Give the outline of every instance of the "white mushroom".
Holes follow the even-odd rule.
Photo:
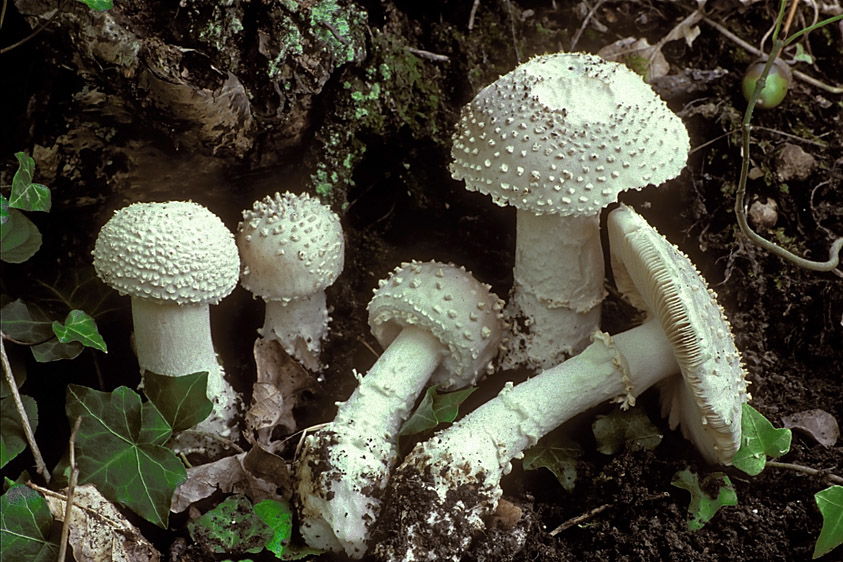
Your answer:
[[[266,338],[275,338],[281,343],[285,351],[311,370],[320,370],[321,343],[328,331],[329,316],[327,310],[325,289],[333,283],[342,271],[344,262],[344,240],[339,218],[329,208],[307,194],[277,193],[254,203],[252,210],[245,210],[236,237],[242,261],[241,282],[245,288],[266,302],[265,322],[260,334]]]
[[[131,297],[135,345],[141,371],[170,376],[180,376],[202,371],[208,371],[207,396],[214,404],[213,414],[195,428],[206,433],[237,439],[234,418],[240,407],[240,398],[225,378],[212,343],[209,318],[209,304],[216,304],[236,287],[239,268],[239,258],[232,234],[217,216],[198,203],[173,201],[161,203],[136,203],[117,211],[100,231],[92,254],[94,266],[100,279],[120,293]]]
[[[412,262],[395,269],[389,278],[381,282],[369,306],[369,323],[373,333],[385,350],[347,401],[340,404],[334,421],[306,437],[302,451],[296,462],[297,492],[302,534],[310,546],[331,551],[345,551],[351,558],[360,558],[365,554],[369,531],[379,512],[381,495],[397,458],[397,434],[428,380],[447,390],[473,385],[482,375],[491,370],[490,363],[497,353],[502,331],[501,320],[502,301],[462,268],[435,262]]]
[[[500,478],[510,470],[510,461],[548,432],[573,416],[612,398],[629,404],[648,387],[660,382],[663,411],[669,414],[671,428],[681,423],[683,432],[709,462],[729,464],[740,443],[741,404],[747,400],[745,375],[729,326],[713,294],[688,259],[632,210],[622,207],[609,214],[608,225],[613,264],[619,288],[652,315],[643,325],[613,336],[597,331],[591,344],[582,353],[518,385],[508,384],[498,396],[424,443],[418,444],[393,474],[382,516],[374,554],[387,561],[458,561],[475,533],[484,529],[484,518],[493,511],[501,495]]]
[[[453,138],[451,173],[456,180],[464,180],[467,189],[490,195],[497,205],[512,205],[518,209],[513,291],[505,312],[513,331],[504,367],[523,365],[535,370],[546,369],[585,347],[592,332],[598,328],[603,290],[604,267],[599,235],[599,211],[616,200],[620,191],[659,184],[679,174],[685,163],[690,143],[683,123],[638,75],[622,65],[581,53],[563,53],[535,57],[483,89],[463,110]]]

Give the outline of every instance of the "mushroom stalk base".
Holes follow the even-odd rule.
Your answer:
[[[279,341],[286,352],[312,371],[317,371],[322,369],[319,359],[322,341],[328,333],[328,324],[330,320],[327,309],[325,291],[320,291],[312,295],[286,301],[266,301],[266,311],[264,327],[258,332],[265,338],[274,338]]]
[[[598,216],[564,217],[549,214],[537,216],[528,211],[518,210],[517,217],[516,250],[513,291],[506,312],[507,319],[511,320],[513,340],[504,367],[509,368],[522,365],[537,371],[549,368],[586,347],[590,335],[599,325],[600,305],[605,295],[603,287],[604,269],[603,254],[600,242]]]
[[[397,458],[397,435],[402,423],[407,419],[418,396],[443,357],[444,349],[441,343],[426,331],[412,327],[405,327],[376,362],[348,400],[340,405],[334,421],[307,437],[296,465],[297,487],[302,535],[311,547],[334,551],[345,551],[351,558],[361,558],[365,553],[370,528],[379,514],[382,494]]]
[[[628,400],[657,382],[679,372],[672,348],[657,322],[651,321],[612,338],[601,332],[594,333],[593,342],[582,353],[516,386],[509,384],[494,398],[449,428],[438,433],[428,441],[417,445],[394,474],[378,531],[375,554],[386,561],[459,561],[476,533],[485,529],[484,518],[493,512],[502,493],[499,484],[501,477],[511,469],[510,462],[544,435],[577,414],[611,399]]]
[[[235,420],[241,398],[226,380],[212,343],[208,304],[181,305],[173,304],[160,304],[137,298],[131,298],[135,344],[141,373],[149,371],[157,374],[176,377],[203,371],[208,371],[206,395],[215,404],[211,416],[196,426],[194,430],[237,440]],[[192,447],[185,441],[182,445],[186,448]]]

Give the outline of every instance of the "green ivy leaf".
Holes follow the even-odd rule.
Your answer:
[[[582,450],[579,444],[565,437],[561,436],[550,442],[543,440],[524,452],[522,465],[525,470],[536,470],[543,467],[551,471],[565,490],[569,492],[573,491],[577,475],[577,459],[582,455]]]
[[[812,557],[814,559],[823,556],[843,543],[843,486],[834,485],[815,494],[815,501],[823,517],[823,525],[819,536],[815,544],[815,548]]]
[[[448,393],[441,394],[437,392],[438,385],[434,385],[428,389],[415,411],[403,425],[399,432],[399,436],[414,435],[435,428],[441,423],[451,422],[455,420],[458,414],[460,404],[466,400],[477,388],[470,388]]]
[[[615,455],[626,446],[631,450],[653,450],[661,443],[663,436],[651,422],[644,411],[638,407],[625,410],[618,408],[606,416],[598,416],[592,425],[592,430],[597,442],[597,450],[606,455]]]
[[[52,329],[60,343],[65,343],[78,342],[85,346],[107,353],[107,348],[105,343],[97,328],[95,320],[89,315],[81,310],[75,309],[70,311],[63,323],[56,321],[52,321]]]
[[[12,218],[10,213],[11,209],[7,198],[2,194],[0,194],[0,238],[5,238],[6,226]]]
[[[100,392],[83,386],[68,385],[66,401],[66,412],[71,425],[81,415],[82,419],[76,441],[76,456],[79,473],[79,484],[94,483],[104,496],[111,501],[124,505],[154,524],[166,529],[173,491],[187,478],[185,468],[173,452],[162,446],[172,434],[172,430],[158,410],[150,403],[142,403],[139,395],[127,387],[120,387],[110,393]]]
[[[257,553],[263,550],[265,545],[275,536],[274,532],[255,511],[250,501],[244,495],[235,495],[228,498],[213,509],[207,512],[188,525],[188,530],[192,539],[208,551],[218,554],[229,554],[235,552]]]
[[[160,412],[175,432],[187,429],[206,419],[211,413],[213,409],[213,404],[207,397],[206,393],[208,372],[204,371],[182,376],[167,376],[149,372],[144,373],[144,393]]]
[[[31,562],[54,562],[58,555],[58,546],[49,540],[53,519],[46,501],[39,493],[24,485],[13,485],[0,499],[0,551],[4,560],[17,560]]]
[[[29,211],[39,211],[48,212],[51,207],[51,196],[50,189],[44,185],[31,182],[34,174],[35,162],[31,157],[22,152],[18,152],[14,154],[18,160],[19,166],[12,180],[12,187],[9,199],[9,207]]]
[[[711,520],[719,509],[724,506],[732,506],[737,505],[737,495],[728,476],[720,472],[709,474],[700,482],[697,475],[686,468],[676,473],[671,483],[675,487],[689,491],[691,495],[691,499],[688,511],[687,525],[689,530],[694,531],[701,529],[707,522]],[[713,497],[703,490],[711,490],[718,489],[717,497]]]
[[[80,342],[61,343],[55,338],[41,344],[35,345],[30,347],[31,352],[36,361],[42,363],[75,358],[84,350],[84,346]]]
[[[0,399],[0,469],[25,450],[28,445],[18,413],[13,398],[11,396]],[[38,409],[35,401],[31,396],[21,395],[21,400],[32,430],[36,430],[38,423]]]
[[[766,465],[767,457],[776,458],[781,456],[789,451],[792,437],[791,429],[774,428],[770,421],[759,412],[744,402],[741,421],[742,437],[741,446],[734,456],[732,462],[735,467],[753,476],[758,475]]]
[[[30,306],[18,299],[5,305],[0,311],[0,326],[5,334],[17,341],[30,345],[42,343],[55,337],[51,325],[51,321],[39,308]]]
[[[23,263],[35,254],[42,245],[42,236],[36,225],[22,213],[16,209],[10,209],[7,219],[0,229],[0,260],[9,263]]]
[[[105,11],[111,9],[113,6],[113,0],[78,0],[82,3],[85,4],[95,11]]]
[[[265,543],[265,548],[277,556],[275,557],[281,558],[291,539],[293,526],[293,515],[289,504],[285,502],[268,499],[260,502],[254,505],[254,511],[263,522],[272,530],[273,534],[269,541]]]

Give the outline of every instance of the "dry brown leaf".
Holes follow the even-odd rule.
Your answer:
[[[257,370],[256,381],[253,386],[252,403],[246,414],[247,436],[251,435],[256,441],[266,447],[270,446],[273,430],[277,427],[282,427],[284,435],[292,434],[296,429],[293,411],[303,391],[317,389],[318,385],[307,371],[286,353],[278,341],[271,339],[258,338],[255,342],[253,349]]]
[[[669,70],[669,65],[659,49],[650,45],[646,39],[632,37],[628,37],[614,42],[601,48],[597,54],[605,60],[624,63],[637,72],[647,70],[644,77],[647,82],[666,75]]]
[[[69,542],[75,559],[90,562],[158,562],[162,556],[143,536],[107,499],[103,497],[93,484],[87,484],[75,488],[69,526]],[[66,505],[66,495],[39,488],[38,489],[46,498],[50,510],[54,518],[59,521],[64,521]]]
[[[835,444],[840,434],[838,423],[833,415],[821,409],[815,409],[801,412],[781,418],[785,428],[798,430],[803,432],[825,447],[830,447]]]

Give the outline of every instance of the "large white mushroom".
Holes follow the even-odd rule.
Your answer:
[[[402,264],[381,283],[369,305],[369,322],[372,332],[385,349],[348,400],[340,404],[334,421],[307,436],[296,462],[297,493],[302,535],[310,546],[331,551],[343,551],[353,559],[365,555],[369,531],[378,516],[382,493],[397,458],[397,438],[399,430],[427,382],[431,381],[447,390],[470,386],[491,369],[490,362],[497,355],[502,332],[502,301],[462,268],[435,262]]]
[[[741,406],[748,398],[744,371],[729,326],[714,296],[689,260],[631,209],[622,207],[609,214],[608,230],[618,288],[651,315],[642,325],[613,336],[597,331],[592,342],[582,353],[518,385],[508,384],[498,396],[424,443],[418,444],[393,474],[378,531],[375,554],[387,561],[458,561],[476,533],[485,529],[484,518],[493,511],[501,495],[500,478],[510,470],[510,461],[544,435],[577,414],[611,399],[631,404],[646,389],[659,382],[664,412],[669,414],[671,428],[681,423],[683,434],[692,441],[707,461],[729,465],[740,444]]]
[[[504,367],[523,365],[535,370],[548,368],[585,347],[592,332],[598,328],[603,291],[604,267],[599,235],[600,210],[616,200],[620,191],[659,184],[680,174],[689,150],[689,138],[682,122],[638,75],[622,65],[583,53],[562,53],[535,57],[481,90],[462,111],[453,139],[451,173],[456,180],[464,180],[467,189],[490,195],[497,205],[511,205],[518,208],[513,290],[505,312],[513,330]]]
[[[320,370],[321,343],[328,331],[329,316],[327,309],[325,289],[333,283],[342,271],[344,263],[344,238],[339,218],[331,209],[307,194],[277,193],[254,203],[253,208],[243,212],[243,221],[239,224],[236,239],[242,262],[241,282],[245,288],[266,302],[265,324],[259,332],[264,338],[277,339],[288,354],[294,357],[311,370]]]
[[[232,234],[218,217],[201,205],[191,202],[172,201],[161,203],[135,203],[117,211],[99,232],[93,252],[93,263],[99,277],[122,295],[131,296],[135,346],[141,371],[170,376],[180,376],[202,371],[208,371],[207,396],[215,405],[211,416],[197,426],[196,430],[236,440],[237,432],[234,419],[241,405],[241,398],[226,380],[212,342],[208,305],[216,304],[236,287],[239,269],[239,258]]]

